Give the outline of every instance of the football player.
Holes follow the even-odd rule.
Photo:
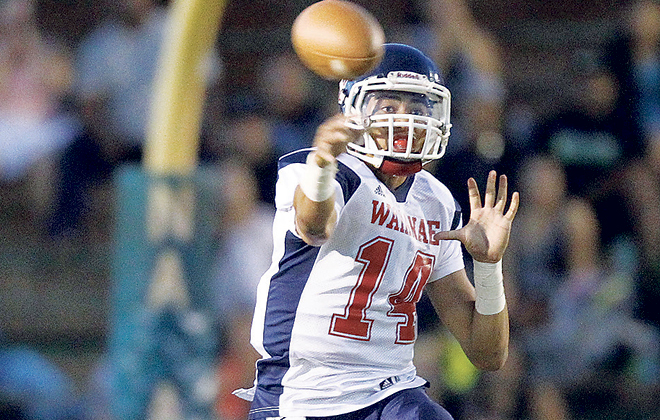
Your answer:
[[[460,209],[449,190],[422,167],[443,156],[450,132],[450,92],[443,86],[437,66],[417,49],[402,44],[386,44],[383,60],[375,70],[355,80],[340,82],[339,102],[342,112],[318,126],[313,147],[283,156],[279,162],[272,266],[260,280],[250,342],[263,357],[257,362],[255,387],[235,393],[252,401],[250,419],[386,419],[391,420],[452,419],[449,413],[425,394],[426,380],[416,375],[412,352],[417,334],[416,304],[425,288],[440,317],[475,366],[487,370],[498,370],[507,359],[509,328],[501,264],[520,199],[514,192],[507,210],[507,177],[489,172],[483,201],[474,178],[468,181],[471,211],[469,222],[463,227]],[[461,242],[474,260],[474,287],[464,269]]]

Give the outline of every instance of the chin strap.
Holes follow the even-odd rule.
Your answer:
[[[379,168],[383,173],[389,175],[402,176],[406,176],[411,175],[418,172],[422,170],[422,161],[404,162],[396,161],[386,158],[385,158]]]

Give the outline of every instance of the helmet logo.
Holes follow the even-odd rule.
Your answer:
[[[425,80],[428,78],[424,75],[422,75],[417,73],[405,71],[396,71],[388,74],[388,78],[405,79],[421,80]]]

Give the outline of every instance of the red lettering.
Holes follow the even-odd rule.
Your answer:
[[[386,228],[387,228],[399,231],[400,229],[400,227],[397,216],[396,215],[393,211],[392,213],[392,217],[390,221],[386,226]]]
[[[434,239],[434,234],[440,231],[440,221],[428,221],[424,219],[419,219],[419,225],[417,217],[402,215],[400,219],[392,208],[387,203],[376,200],[372,200],[372,210],[371,223],[380,226],[384,226],[389,229],[403,233],[412,237],[420,242],[432,245],[439,245],[439,241]]]
[[[380,202],[376,200],[372,200],[372,215],[371,224],[377,224],[381,226],[385,223],[389,215],[390,211],[389,207],[384,203]],[[380,206],[377,205],[380,203]]]
[[[439,245],[439,240],[438,240],[434,238],[435,234],[436,233],[440,231],[440,222],[438,221],[428,221],[428,233],[430,240],[429,244],[434,245]]]
[[[420,221],[419,228],[417,236],[417,239],[421,242],[428,244],[429,243],[426,231],[426,225],[427,221],[423,219],[421,220]]]
[[[417,219],[415,217],[409,216],[408,217],[408,221],[409,223],[407,227],[407,234],[415,239],[419,239],[416,236],[417,232],[416,231],[416,223]]]

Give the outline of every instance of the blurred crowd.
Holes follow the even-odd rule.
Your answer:
[[[504,264],[511,328],[511,353],[504,369],[491,373],[476,372],[444,331],[426,300],[419,303],[420,338],[415,352],[420,375],[432,382],[430,392],[458,419],[647,419],[660,417],[660,305],[660,118],[660,1],[628,0],[607,16],[610,24],[587,46],[567,42],[560,92],[546,98],[525,97],[512,89],[511,46],[487,25],[487,1],[447,0],[397,0],[380,15],[389,42],[405,42],[422,50],[439,64],[452,95],[452,131],[446,156],[427,168],[451,189],[469,218],[466,179],[473,175],[481,184],[490,168],[508,174],[515,189],[521,191],[521,204]],[[58,2],[54,0],[0,0],[0,186],[4,194],[15,189],[42,247],[84,246],[87,241],[112,241],[112,230],[99,228],[93,216],[100,204],[111,201],[113,174],[123,165],[140,164],[162,37],[167,28],[167,0],[108,0],[88,2]],[[337,111],[335,83],[319,79],[302,66],[288,44],[288,26],[309,1],[269,2],[228,1],[217,44],[208,57],[211,68],[199,144],[200,165],[216,168],[223,182],[217,196],[223,210],[219,221],[217,258],[210,286],[219,339],[214,365],[215,387],[205,394],[217,420],[245,419],[247,406],[230,392],[253,381],[255,355],[247,347],[256,282],[271,263],[270,232],[278,156],[310,144],[317,124]],[[73,383],[67,372],[35,347],[3,335],[0,324],[0,419],[70,420],[115,420],[109,406],[112,363],[102,356],[81,385]],[[272,33],[257,45],[244,38],[259,31]],[[359,1],[371,10],[382,10],[377,1]],[[187,415],[184,403],[178,409],[182,418],[200,418]],[[69,20],[58,15],[65,10],[77,19]],[[553,86],[540,86],[536,92],[550,92]]]

